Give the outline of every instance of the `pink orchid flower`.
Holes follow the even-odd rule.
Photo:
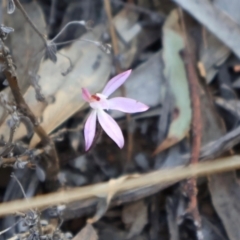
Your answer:
[[[133,99],[121,97],[117,97],[109,99],[107,98],[125,82],[131,73],[131,70],[128,70],[112,78],[107,84],[101,93],[97,93],[92,96],[86,88],[82,88],[82,95],[83,99],[89,103],[93,110],[91,112],[85,124],[84,130],[85,144],[85,150],[87,151],[91,147],[96,131],[96,120],[98,120],[100,124],[103,129],[112,140],[121,148],[124,146],[124,138],[122,132],[120,128],[114,119],[108,114],[103,110],[118,110],[127,113],[133,113],[146,111],[150,108],[144,104]]]

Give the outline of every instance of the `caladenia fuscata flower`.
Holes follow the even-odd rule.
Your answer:
[[[93,110],[91,112],[85,124],[84,130],[85,144],[85,151],[89,150],[93,142],[96,131],[96,121],[98,120],[100,124],[103,129],[112,140],[121,148],[124,146],[124,138],[122,132],[120,128],[116,122],[110,115],[105,112],[105,110],[117,110],[121,111],[125,113],[134,113],[146,111],[150,108],[146,105],[133,99],[122,97],[116,97],[109,99],[107,98],[125,82],[131,73],[131,70],[128,70],[112,78],[107,84],[101,93],[97,93],[92,96],[86,88],[82,88],[82,96],[85,101],[87,101]]]

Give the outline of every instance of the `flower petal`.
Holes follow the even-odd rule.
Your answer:
[[[90,102],[91,98],[91,94],[90,93],[86,88],[82,88],[82,97],[85,101]]]
[[[120,147],[118,148],[122,148],[124,144],[124,140],[122,132],[120,128],[114,119],[104,111],[100,109],[99,111],[98,109],[98,120],[103,129],[112,140],[116,142],[116,144]]]
[[[95,135],[96,129],[96,121],[97,111],[93,110],[90,114],[85,124],[84,130],[85,144],[85,149],[87,152],[91,146]]]
[[[109,109],[118,110],[127,113],[131,113],[142,112],[148,110],[149,108],[148,106],[136,100],[128,98],[121,97],[117,97],[108,100],[109,108]]]
[[[112,78],[107,84],[102,92],[102,94],[108,97],[110,95],[125,82],[131,73],[132,70],[127,70],[129,71],[126,71]]]

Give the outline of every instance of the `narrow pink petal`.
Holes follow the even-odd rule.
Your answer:
[[[89,102],[91,98],[91,94],[90,93],[86,88],[82,88],[82,97],[85,101]]]
[[[109,109],[118,110],[127,113],[131,113],[142,112],[148,110],[149,108],[148,106],[136,100],[128,98],[121,97],[117,97],[108,100],[109,105]]]
[[[104,111],[102,110],[98,110],[98,120],[103,129],[112,140],[116,142],[116,144],[120,147],[118,148],[122,148],[124,144],[124,140],[122,132],[120,128],[114,119]]]
[[[91,146],[95,135],[96,129],[96,118],[97,114],[96,110],[93,110],[90,114],[85,124],[84,130],[85,144],[85,149],[87,152]]]
[[[129,71],[126,71],[112,78],[107,84],[102,92],[102,94],[108,97],[110,95],[125,82],[131,73],[132,70],[127,70]]]

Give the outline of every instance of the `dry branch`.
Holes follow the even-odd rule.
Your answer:
[[[181,9],[179,9],[179,14],[181,22],[181,25],[184,36],[185,48],[183,52],[183,59],[187,75],[189,86],[191,102],[192,114],[192,119],[191,123],[192,125],[191,131],[192,141],[191,152],[190,163],[195,164],[198,162],[200,153],[202,133],[202,128],[201,109],[199,89],[199,81],[194,63],[196,63],[191,44],[191,39],[186,27],[184,15]],[[197,195],[198,190],[197,187],[196,178],[190,178],[185,185],[186,193],[190,200],[188,211],[193,217],[193,221],[196,227],[198,232],[201,232],[201,220],[198,208]],[[202,239],[202,234],[197,234],[198,239]]]
[[[17,108],[20,113],[29,118],[34,128],[35,133],[40,137],[41,141],[44,146],[50,146],[51,163],[50,163],[48,168],[46,170],[46,174],[48,179],[57,179],[57,175],[59,170],[59,166],[58,159],[54,144],[43,128],[42,128],[37,119],[25,101],[22,95],[18,84],[18,80],[13,61],[8,48],[7,48],[2,40],[0,40],[0,42],[2,46],[2,54],[5,60],[5,64],[6,66],[4,70],[4,75],[5,75],[8,82],[14,98],[16,103]]]
[[[188,166],[182,166],[172,169],[160,170],[145,174],[128,175],[125,180],[122,184],[116,185],[117,193],[122,192],[159,184],[164,183],[170,183],[178,181],[187,178],[194,177],[203,176],[215,173],[224,172],[240,168],[240,156],[233,156],[220,159],[217,161],[201,163],[196,164]],[[0,206],[0,216],[12,214],[18,211],[25,211],[32,208],[42,208],[60,204],[68,203],[93,197],[107,197],[109,192],[109,182],[89,186],[76,188],[71,190],[48,194],[39,196],[28,200],[19,200],[6,203],[2,203]]]
[[[115,28],[113,22],[112,12],[110,0],[104,0],[104,4],[106,13],[108,18],[110,34],[111,35],[112,47],[113,45],[114,58],[115,68],[118,74],[120,74],[122,71],[121,66],[118,60],[117,60],[119,56],[120,53],[118,44],[118,40]],[[128,130],[128,145],[127,161],[131,161],[130,160],[132,156],[133,142],[133,135],[130,130],[129,132]],[[126,95],[126,91],[124,85],[122,85],[120,89],[121,89],[121,93],[124,98]],[[131,119],[131,118],[130,114],[126,113],[126,119],[129,126]]]

